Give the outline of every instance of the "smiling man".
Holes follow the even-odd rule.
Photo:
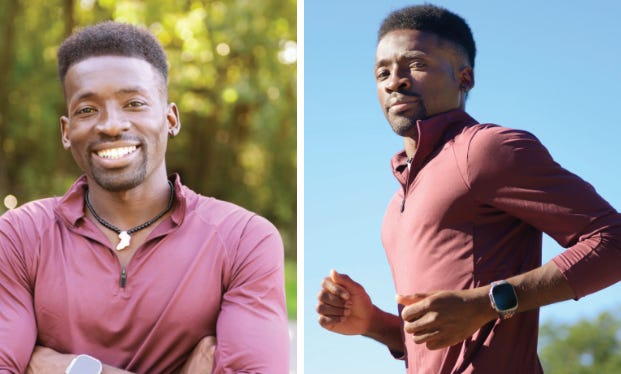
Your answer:
[[[394,355],[405,360],[408,373],[541,373],[542,369],[537,356],[538,308],[551,303],[584,296],[617,282],[621,277],[621,215],[597,194],[593,187],[555,162],[541,143],[532,135],[526,132],[478,122],[465,112],[466,96],[474,85],[475,44],[470,28],[461,17],[443,8],[425,4],[397,10],[386,18],[380,28],[375,61],[375,78],[380,105],[393,131],[404,138],[404,149],[392,158],[392,171],[401,186],[388,204],[382,228],[382,239],[396,288],[399,315],[388,313],[376,307],[362,285],[335,271],[323,280],[317,307],[320,325],[333,332],[371,337],[387,346]],[[542,232],[546,233],[567,249],[548,263],[541,265]]]
[[[287,373],[288,369],[288,331],[285,305],[282,240],[274,226],[263,218],[230,203],[199,195],[182,184],[179,175],[167,173],[165,158],[167,142],[181,131],[178,107],[167,100],[168,67],[163,49],[149,32],[130,25],[108,22],[83,29],[64,42],[58,51],[59,71],[68,113],[60,118],[62,143],[84,173],[64,196],[32,202],[0,216],[0,372],[14,373],[31,372],[103,373],[128,372],[146,373],[215,372]]]

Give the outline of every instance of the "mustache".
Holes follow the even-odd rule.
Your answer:
[[[422,101],[422,96],[418,93],[411,91],[397,91],[392,93],[386,98],[385,102],[387,106],[391,106],[399,102],[406,102],[411,101],[414,99]]]

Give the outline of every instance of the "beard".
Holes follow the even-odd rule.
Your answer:
[[[126,191],[134,188],[141,184],[145,180],[146,174],[146,165],[141,164],[142,167],[130,173],[123,173],[120,175],[116,173],[114,175],[98,173],[94,170],[93,178],[96,183],[106,190],[113,192],[117,192]]]
[[[145,180],[146,174],[146,160],[143,159],[136,169],[125,171],[112,172],[109,170],[99,170],[91,165],[92,175],[94,181],[103,188],[111,192],[117,192],[129,190],[134,188],[141,184]]]
[[[421,98],[417,107],[410,110],[395,114],[386,111],[386,117],[391,127],[396,134],[400,136],[414,136],[417,132],[417,121],[428,118],[427,110]]]
[[[146,155],[149,147],[143,142],[141,148],[141,157],[138,165],[131,165],[124,168],[113,170],[100,168],[89,158],[88,162],[92,178],[95,182],[104,189],[111,192],[118,192],[130,190],[140,185],[145,180],[147,172],[147,164]]]

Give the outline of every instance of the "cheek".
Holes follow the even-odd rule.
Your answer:
[[[452,104],[459,100],[460,95],[459,84],[455,81],[449,76],[444,75],[439,79],[435,79],[431,81],[431,85],[427,86],[426,88],[428,99],[424,101],[428,103],[433,102],[444,103],[448,103]]]
[[[385,111],[385,105],[384,105],[386,98],[386,93],[382,86],[379,83],[377,86],[377,93],[378,101],[383,111]]]

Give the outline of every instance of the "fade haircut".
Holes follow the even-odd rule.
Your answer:
[[[58,51],[58,74],[63,87],[67,72],[71,66],[90,57],[110,55],[137,58],[142,59],[149,63],[162,75],[165,89],[168,75],[168,66],[165,53],[161,45],[155,37],[145,29],[133,25],[107,21],[83,28],[67,38],[61,45]]]
[[[390,13],[384,20],[381,25],[378,34],[378,42],[388,33],[392,31],[405,29],[429,32],[435,34],[441,38],[452,43],[457,47],[458,51],[464,55],[472,68],[474,68],[476,48],[472,33],[470,28],[464,19],[458,15],[444,8],[428,4],[403,8]]]

